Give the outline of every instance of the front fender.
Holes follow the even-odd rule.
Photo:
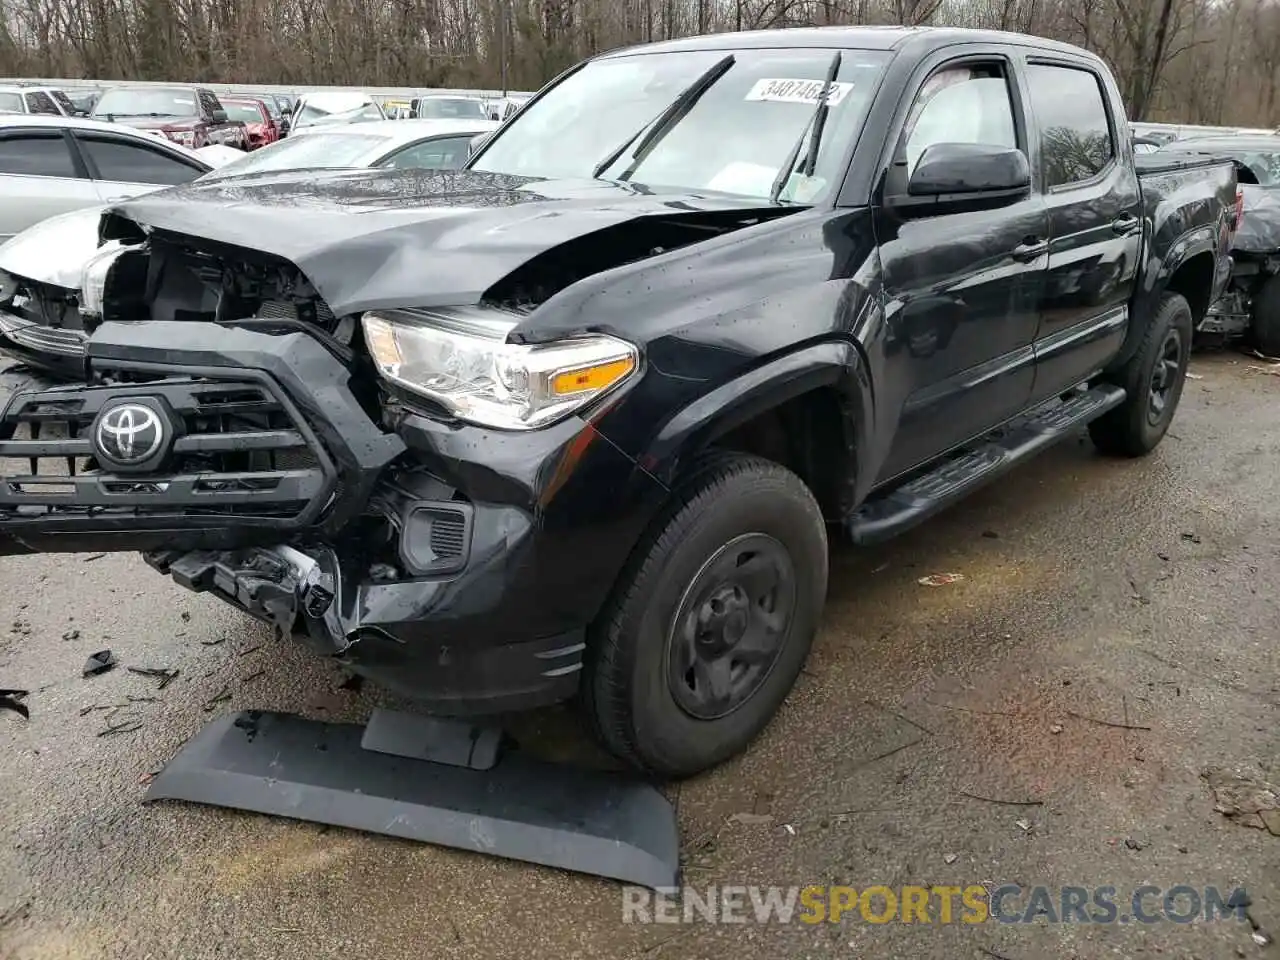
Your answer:
[[[662,426],[637,462],[664,485],[670,486],[687,462],[723,435],[768,411],[819,388],[834,388],[842,407],[843,449],[828,452],[832,458],[842,460],[849,477],[846,499],[855,500],[866,488],[856,481],[871,475],[862,462],[869,447],[856,441],[867,435],[873,410],[873,397],[865,360],[855,344],[847,341],[826,341],[805,346],[765,362],[720,385],[683,407]]]

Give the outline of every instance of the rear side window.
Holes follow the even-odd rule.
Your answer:
[[[60,111],[51,97],[43,91],[33,91],[26,94],[26,99],[29,113],[37,114],[60,115]]]
[[[468,146],[471,136],[454,137],[438,138],[404,148],[378,164],[378,166],[400,169],[415,168],[432,168],[457,169],[466,158]]]
[[[222,105],[215,95],[210,91],[206,89],[200,89],[198,93],[203,113],[205,117],[211,119],[215,111],[222,109]]]
[[[1087,181],[1098,175],[1116,154],[1106,106],[1098,77],[1089,70],[1051,65],[1033,64],[1027,67],[1031,106],[1041,134],[1042,170],[1046,189]]]
[[[96,168],[100,179],[106,181],[166,185],[187,183],[200,175],[203,171],[159,150],[140,144],[115,140],[81,138],[80,143]]]
[[[19,135],[0,139],[0,174],[72,178],[77,177],[71,154],[61,133],[46,135]]]
[[[76,112],[76,107],[64,91],[58,90],[54,90],[49,92],[61,110],[63,114],[70,116]]]

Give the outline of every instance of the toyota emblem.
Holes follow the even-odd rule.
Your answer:
[[[137,403],[124,403],[110,408],[102,414],[98,422],[94,437],[96,449],[105,459],[122,466],[138,465],[150,459],[160,450],[166,438],[165,424],[153,408]]]

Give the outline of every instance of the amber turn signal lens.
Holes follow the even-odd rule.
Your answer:
[[[552,391],[555,395],[562,396],[587,391],[598,391],[608,387],[630,374],[635,368],[636,362],[634,357],[628,356],[613,361],[558,373],[552,378]]]

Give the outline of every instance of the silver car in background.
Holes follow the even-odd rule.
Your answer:
[[[170,185],[189,182],[216,167],[219,161],[138,130],[120,125],[79,118],[47,115],[0,114],[0,242],[51,216],[84,207],[113,202]]]

